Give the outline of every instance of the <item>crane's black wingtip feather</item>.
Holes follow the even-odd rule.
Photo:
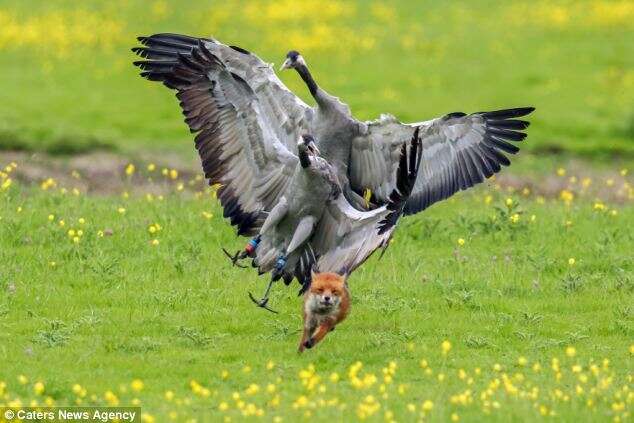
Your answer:
[[[484,112],[477,112],[487,119],[506,119],[520,117],[525,116],[531,113],[535,110],[535,107],[530,106],[528,107],[524,107],[505,109],[498,110],[494,111]]]
[[[396,186],[390,194],[386,209],[391,211],[379,223],[377,229],[380,236],[396,225],[397,221],[403,213],[405,207],[414,187],[420,166],[422,155],[422,143],[419,136],[419,127],[416,128],[409,143],[410,148],[408,152],[408,143],[403,143],[399,161],[399,166],[397,170],[397,177]]]

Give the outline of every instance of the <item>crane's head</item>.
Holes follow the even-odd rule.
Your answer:
[[[299,52],[292,50],[287,53],[286,58],[284,62],[280,68],[280,70],[295,68],[301,65],[306,65],[305,61]]]
[[[298,143],[298,150],[305,151],[315,156],[319,155],[320,153],[318,149],[315,144],[315,141],[313,136],[309,134],[303,134],[300,139]]]

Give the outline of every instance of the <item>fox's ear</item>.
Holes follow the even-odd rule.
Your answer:
[[[311,277],[311,281],[313,280],[318,273],[320,273],[320,271],[317,265],[317,263],[313,263],[310,268]]]
[[[346,283],[350,273],[347,268],[347,267],[342,267],[338,273],[338,274],[342,276],[345,282],[346,280]]]

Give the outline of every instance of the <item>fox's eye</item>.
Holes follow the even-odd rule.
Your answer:
[[[340,291],[333,291],[333,295],[338,296],[340,295]]]
[[[325,291],[322,289],[317,289],[317,291],[315,291],[319,294],[321,294]]]

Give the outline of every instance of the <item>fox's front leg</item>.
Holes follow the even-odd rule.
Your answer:
[[[328,319],[318,326],[318,327],[311,337],[302,344],[307,348],[311,348],[321,341],[326,335],[335,325],[334,321]]]
[[[306,324],[304,327],[302,336],[300,341],[298,350],[300,353],[304,351],[305,347],[305,344],[309,337],[310,333],[310,329]]]

